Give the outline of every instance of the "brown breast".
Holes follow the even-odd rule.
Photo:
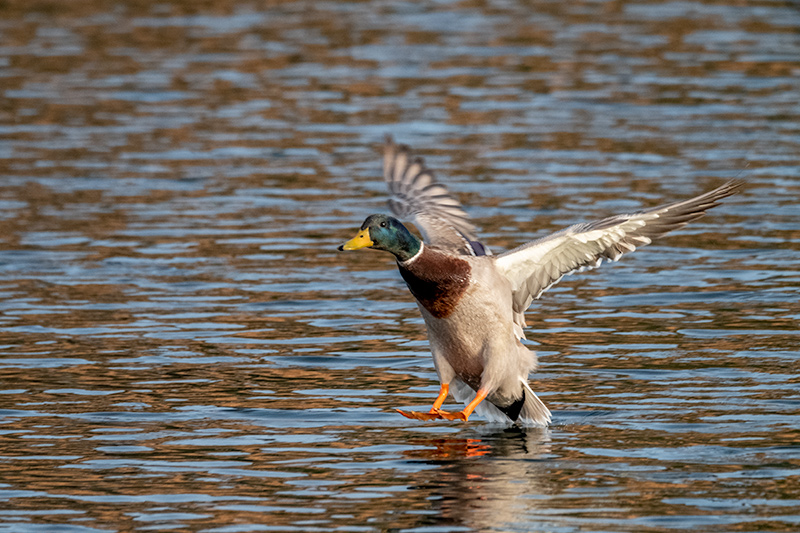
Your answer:
[[[446,254],[424,245],[421,255],[407,265],[398,262],[399,270],[409,289],[422,306],[436,318],[445,318],[450,315],[468,287],[471,267],[466,260]]]

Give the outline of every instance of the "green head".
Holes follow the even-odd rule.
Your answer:
[[[357,250],[366,247],[390,252],[395,255],[398,261],[406,261],[418,253],[422,245],[422,241],[412,234],[408,230],[401,222],[394,218],[386,215],[375,214],[368,217],[361,226],[361,231],[352,239],[343,245],[339,246],[338,250]]]

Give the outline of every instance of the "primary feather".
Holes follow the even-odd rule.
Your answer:
[[[703,216],[707,210],[719,205],[719,201],[738,192],[743,185],[743,181],[731,181],[716,189],[694,198],[649,209],[632,214],[613,216],[599,221],[574,225],[549,236],[528,243],[497,256],[496,265],[499,271],[511,281],[515,313],[525,313],[533,300],[538,299],[542,293],[561,280],[564,275],[599,266],[604,259],[614,261],[624,255],[650,243],[657,238]]]

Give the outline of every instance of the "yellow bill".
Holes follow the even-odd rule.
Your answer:
[[[368,228],[359,232],[356,236],[339,247],[339,250],[357,250],[363,248],[370,247],[374,244],[369,235],[369,230]]]

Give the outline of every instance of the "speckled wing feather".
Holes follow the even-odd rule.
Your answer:
[[[514,312],[520,315],[546,290],[559,281],[564,275],[599,266],[604,259],[615,261],[623,255],[649,243],[654,239],[679,228],[703,216],[707,210],[719,205],[719,201],[738,192],[743,185],[742,181],[735,180],[709,192],[691,199],[645,210],[634,214],[613,216],[599,221],[575,225],[497,256],[496,268],[512,282]]]
[[[413,156],[408,146],[395,144],[391,138],[387,136],[384,148],[384,177],[391,195],[388,205],[393,214],[398,218],[412,221],[422,234],[425,242],[452,252],[470,255],[487,255],[492,253],[477,240],[474,226],[458,201],[449,192],[446,187],[436,181],[432,171],[426,167],[422,159]]]

